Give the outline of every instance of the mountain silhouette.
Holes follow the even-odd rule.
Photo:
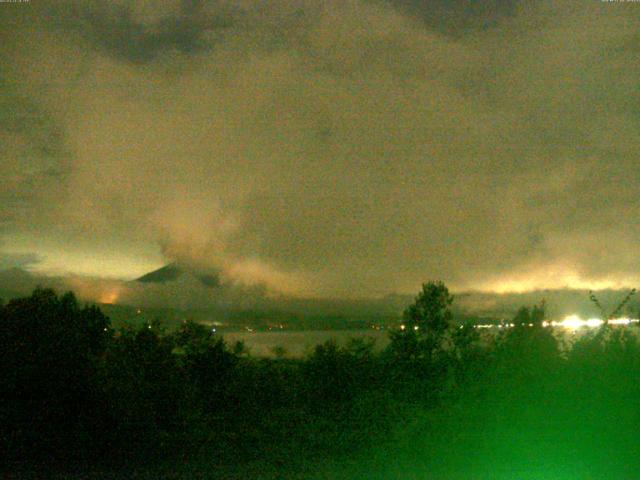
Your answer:
[[[201,284],[209,288],[215,288],[221,286],[220,278],[217,272],[207,271],[203,271],[181,266],[175,263],[171,263],[144,275],[136,279],[137,282],[146,283],[166,283],[176,281],[181,277],[187,275],[195,277]]]

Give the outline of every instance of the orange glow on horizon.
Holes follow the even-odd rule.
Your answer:
[[[109,290],[100,294],[98,301],[99,303],[108,304],[115,304],[117,301],[119,297],[119,291],[117,290]]]

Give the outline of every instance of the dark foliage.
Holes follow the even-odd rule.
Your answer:
[[[517,465],[532,465],[534,451],[551,458],[571,458],[569,444],[578,444],[589,452],[592,463],[578,473],[600,478],[606,461],[620,479],[640,465],[633,457],[634,449],[612,456],[606,442],[633,444],[640,422],[635,406],[640,400],[640,343],[635,332],[606,325],[567,344],[559,342],[551,329],[543,327],[545,304],[519,310],[511,322],[514,326],[497,335],[482,335],[474,326],[454,324],[450,309],[453,300],[444,284],[430,281],[404,313],[404,328],[392,333],[390,347],[378,353],[370,341],[354,339],[342,346],[332,340],[318,346],[304,359],[290,359],[283,353],[272,358],[252,358],[241,343],[230,347],[208,327],[189,321],[170,334],[157,323],[111,330],[109,321],[96,306],[80,306],[71,292],[58,297],[52,290],[37,289],[31,296],[0,304],[0,383],[0,446],[6,470],[21,468],[82,472],[98,467],[107,472],[155,471],[169,465],[201,465],[209,478],[216,478],[215,470],[260,462],[262,472],[268,463],[275,473],[306,460],[353,458],[377,445],[378,451],[394,451],[392,463],[386,454],[371,457],[379,476],[410,461],[413,471],[422,469],[438,478],[465,478],[452,473],[459,469],[476,472],[478,478],[497,478],[505,464],[515,473]],[[279,472],[268,478],[284,478]]]
[[[112,335],[108,319],[94,306],[81,307],[71,292],[59,297],[51,290],[36,289],[31,297],[13,300],[0,310],[0,345],[2,349],[2,361],[0,365],[0,420],[2,451],[9,458],[31,457],[38,459],[62,459],[82,453],[82,446],[89,443],[94,426],[95,392],[93,388],[96,360],[105,354]]]

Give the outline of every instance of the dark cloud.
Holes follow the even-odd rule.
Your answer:
[[[519,8],[525,5],[530,8],[541,2],[537,0],[524,2],[520,0],[492,0],[480,1],[458,0],[389,0],[390,4],[404,13],[414,16],[422,21],[431,29],[447,34],[457,36],[472,33],[497,26],[501,20],[512,18],[517,14]]]
[[[231,8],[224,11],[203,8],[206,2],[198,0],[187,0],[143,2],[105,2],[88,0],[84,2],[62,2],[53,9],[58,28],[74,30],[101,50],[118,59],[138,64],[147,63],[168,52],[176,51],[185,54],[197,54],[209,49],[218,34],[233,25]]]

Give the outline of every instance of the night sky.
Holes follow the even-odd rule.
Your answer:
[[[131,279],[171,262],[220,273],[223,281],[290,295],[353,297],[415,292],[428,278],[442,279],[453,288],[495,291],[569,287],[593,288],[637,286],[640,274],[640,3],[585,0],[569,2],[366,0],[199,1],[195,0],[32,0],[27,3],[0,3],[0,269],[17,267],[41,274]]]

